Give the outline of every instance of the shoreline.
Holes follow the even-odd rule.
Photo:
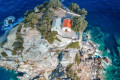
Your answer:
[[[5,32],[4,34],[0,36],[0,43],[6,41],[8,35],[11,30],[19,24],[25,19],[21,17],[19,18],[18,18],[16,22],[11,25],[10,26]]]
[[[94,42],[90,41],[90,42],[94,43],[91,45],[97,46]],[[101,71],[103,70],[102,68]],[[97,50],[97,47],[96,48]],[[100,53],[100,55],[101,55],[101,54]]]

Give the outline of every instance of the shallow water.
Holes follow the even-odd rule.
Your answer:
[[[116,40],[117,39],[120,37],[120,18],[120,0],[61,0],[64,5],[67,6],[72,2],[74,2],[80,5],[80,8],[84,8],[87,9],[88,13],[86,20],[87,20],[90,26],[90,29],[89,26],[86,30],[94,31],[93,32],[93,36],[92,40],[97,43],[98,43],[103,46],[100,49],[104,51],[107,48],[110,50],[110,53],[106,53],[104,52],[104,55],[109,56],[112,60],[114,65],[111,68],[111,66],[106,69],[107,70],[109,74],[106,75],[108,78],[112,76],[110,75],[114,76],[111,78],[106,80],[113,80],[111,79],[118,80],[119,80],[120,76],[119,72],[120,72],[119,68],[120,64],[120,55],[117,50],[117,47],[120,46],[120,42],[117,43]],[[15,16],[16,19],[20,17],[23,17],[26,10],[32,9],[37,5],[42,3],[46,0],[31,0],[27,1],[23,0],[0,0],[0,25],[2,25],[2,23],[5,18],[9,16]],[[6,76],[5,76],[8,72],[8,75],[10,76],[9,71],[1,70],[0,68],[0,74],[2,73],[3,76],[0,76],[0,80],[2,79],[2,80],[10,80],[10,77],[9,77],[6,79]],[[96,29],[94,28],[99,27],[101,28],[98,31],[98,33]],[[0,30],[0,34],[3,35],[4,32]],[[95,34],[96,32],[97,34],[97,35]],[[4,73],[5,71],[6,73]],[[118,37],[115,37],[116,36]]]
[[[0,67],[0,80],[18,80],[16,76],[16,72],[12,70],[7,70],[5,69]]]

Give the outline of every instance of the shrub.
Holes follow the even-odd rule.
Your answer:
[[[42,18],[39,22],[39,26],[37,26],[37,30],[41,33],[43,37],[45,37],[51,32],[52,22],[54,18],[55,15],[53,11],[49,10],[47,10],[42,17]]]
[[[1,47],[3,47],[3,46],[6,42],[7,41],[2,41],[0,44]]]
[[[56,38],[57,32],[55,31],[51,31],[53,32],[49,32],[48,34],[45,38],[51,45],[53,42]]]
[[[56,37],[55,36],[55,40],[59,41],[60,42],[62,41]]]
[[[20,32],[21,30],[21,26],[19,26],[16,34],[16,40],[13,44],[14,47],[12,53],[13,55],[17,55],[17,51],[22,51],[24,49],[23,44],[23,39]]]
[[[69,64],[69,68],[72,68],[72,64]]]
[[[7,57],[8,55],[7,56],[6,52],[2,52],[1,54],[3,57]]]
[[[44,13],[46,10],[46,8],[42,8],[41,11],[42,12]]]
[[[84,8],[80,9],[78,4],[74,3],[72,3],[69,5],[69,9],[74,12],[80,15],[81,15],[84,19],[86,14],[87,16],[87,12]]]
[[[80,48],[79,43],[80,42],[73,42],[67,46],[66,49],[71,48],[75,48],[79,49]]]
[[[67,76],[73,80],[79,80],[77,76],[77,73],[73,72],[74,71],[70,68],[72,68],[72,64],[68,64],[70,65],[66,68],[66,72]]]
[[[37,5],[37,8],[40,10],[45,7],[41,4],[42,5]]]
[[[50,0],[49,4],[48,5],[49,8],[59,9],[57,8],[61,7],[61,2],[58,0]]]
[[[23,23],[21,23],[18,25],[18,29],[17,32],[20,32],[22,27]]]
[[[33,10],[27,10],[25,14],[23,15],[27,16],[33,12],[35,11]]]
[[[46,0],[43,4],[44,7],[48,7],[46,6],[50,3],[47,1]]]
[[[48,6],[49,2],[47,1],[46,0],[43,4],[39,5],[37,5],[37,7],[40,11],[41,12],[45,13],[44,12],[48,9]]]
[[[75,12],[77,12],[79,9],[79,5],[75,3],[71,3],[69,6],[69,9]]]
[[[87,25],[88,24],[86,20],[77,16],[74,16],[72,19],[72,24],[71,22],[72,28],[71,26],[72,30],[74,30],[75,32],[84,31]]]
[[[81,71],[81,69],[77,69],[79,70],[76,72],[80,73]]]
[[[24,17],[25,27],[30,27],[34,28],[34,25],[38,23],[38,14],[33,12],[29,14],[26,14],[28,15]]]
[[[78,10],[78,14],[83,15],[85,15],[83,16],[87,15],[87,11],[83,8]]]
[[[80,60],[78,54],[76,54],[75,61],[77,64],[78,66],[80,64]]]

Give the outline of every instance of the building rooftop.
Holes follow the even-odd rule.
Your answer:
[[[64,19],[63,26],[64,27],[72,28],[71,27],[71,20],[69,19]]]

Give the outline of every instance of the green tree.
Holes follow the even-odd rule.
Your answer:
[[[42,12],[44,13],[48,8],[48,6],[49,2],[47,1],[46,0],[43,4],[39,5],[37,5],[37,9],[41,10],[39,11]]]
[[[30,27],[34,28],[34,25],[38,23],[38,14],[33,12],[29,14],[27,13],[25,14],[27,14],[24,18],[25,27]]]
[[[55,13],[49,9],[43,16],[43,19],[46,20],[52,21],[55,15]]]
[[[24,13],[25,17],[29,15],[31,13],[35,11],[33,10],[27,10],[25,14]]]
[[[47,1],[46,0],[43,4],[44,7],[48,7],[46,6],[50,3]]]
[[[61,2],[58,0],[50,0],[48,7],[50,8],[59,9],[57,8],[61,7]]]
[[[69,6],[69,9],[75,12],[77,12],[79,9],[79,5],[75,3],[71,3]]]
[[[74,30],[75,32],[84,31],[87,25],[87,21],[84,19],[80,17],[76,16],[75,15],[72,19],[72,28],[71,26],[72,30]]]
[[[79,14],[83,16],[87,15],[87,11],[83,8],[78,10],[78,14]]]
[[[46,36],[48,33],[49,32],[51,31],[52,23],[53,20],[55,15],[53,11],[49,10],[47,10],[40,21],[39,22],[39,26],[37,28],[38,32],[39,30],[43,36]]]

